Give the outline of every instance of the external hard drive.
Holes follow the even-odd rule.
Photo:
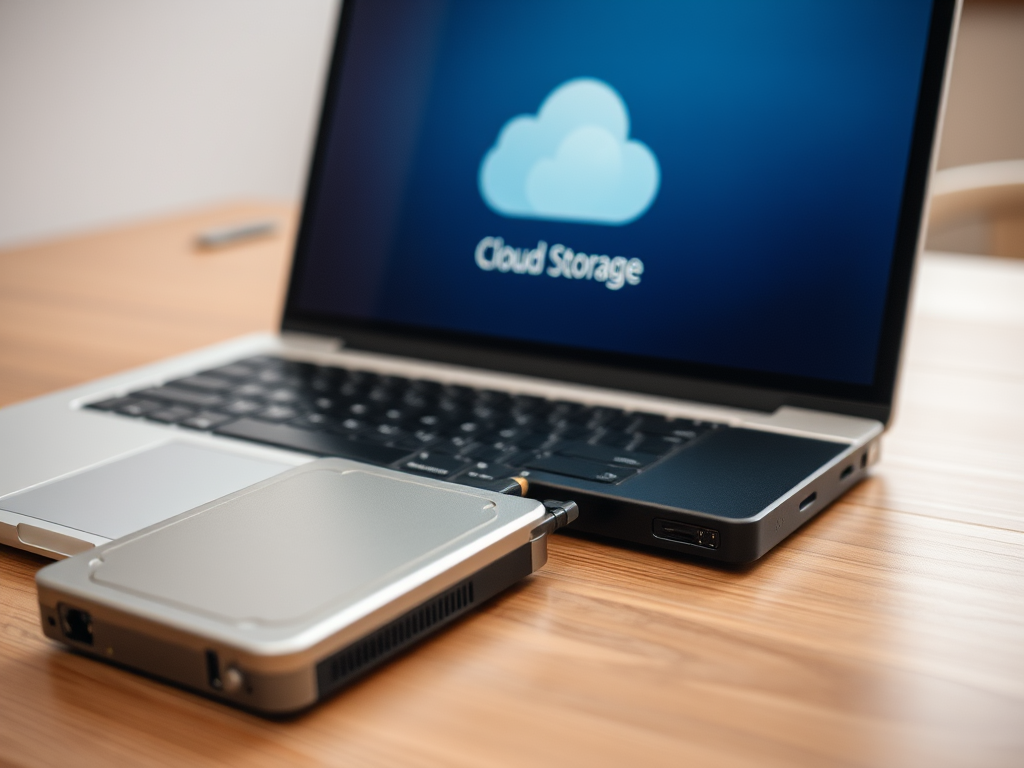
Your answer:
[[[575,505],[537,501],[405,474],[339,459],[322,458],[117,540],[42,569],[36,576],[44,634],[80,651],[175,683],[263,714],[283,714],[310,706],[539,568],[546,560],[546,534],[575,515]]]

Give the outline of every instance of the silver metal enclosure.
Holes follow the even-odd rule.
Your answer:
[[[324,459],[308,463],[119,539],[44,568],[36,575],[44,634],[79,651],[156,676],[246,708],[269,714],[287,713],[311,705],[540,567],[546,559],[546,536],[533,533],[547,513],[541,503],[338,459]]]

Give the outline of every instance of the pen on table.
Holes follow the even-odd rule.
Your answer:
[[[277,223],[272,220],[255,220],[236,225],[214,228],[200,232],[196,237],[195,244],[199,249],[216,249],[241,242],[273,235],[277,229]]]

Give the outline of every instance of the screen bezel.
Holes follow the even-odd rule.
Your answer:
[[[305,312],[298,308],[298,294],[311,246],[310,232],[336,111],[346,41],[350,33],[352,13],[357,0],[346,0],[341,9],[297,239],[281,330],[337,337],[348,347],[580,383],[766,411],[789,405],[874,418],[887,424],[891,414],[915,257],[921,232],[923,211],[958,0],[935,0],[933,6],[887,292],[873,384],[864,385],[536,343]]]

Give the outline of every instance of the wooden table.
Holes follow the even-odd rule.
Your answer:
[[[729,569],[563,536],[552,541],[550,562],[540,573],[326,704],[291,722],[267,721],[59,649],[40,634],[32,576],[44,559],[0,546],[0,763],[14,765],[209,764],[486,765],[1024,766],[1024,262],[933,254],[923,258],[896,423],[874,475],[751,568]],[[229,207],[0,254],[0,403],[7,403],[250,330],[273,327],[295,217],[287,207],[250,205]],[[196,229],[267,215],[280,219],[284,231],[274,238],[217,252],[197,253],[190,245]]]

